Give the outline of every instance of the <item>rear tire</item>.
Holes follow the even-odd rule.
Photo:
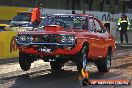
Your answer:
[[[99,72],[108,72],[111,67],[111,54],[110,50],[108,50],[107,55],[105,58],[105,59],[99,61],[98,60],[96,64]]]
[[[28,54],[27,54],[20,52],[19,53],[19,63],[22,70],[26,71],[30,69],[31,63],[31,62],[28,57]]]
[[[56,62],[50,62],[51,67],[52,71],[60,71],[62,67],[62,64],[60,62],[54,61]]]

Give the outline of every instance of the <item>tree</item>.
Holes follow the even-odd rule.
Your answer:
[[[72,2],[72,12],[74,15],[75,11],[75,4],[76,0],[71,0]]]
[[[100,11],[103,11],[104,5],[104,0],[100,0]]]
[[[89,11],[93,10],[92,9],[92,7],[94,0],[89,0]]]
[[[83,0],[83,1],[85,5],[82,6],[87,6],[89,11],[93,10],[92,9],[92,7],[94,0]],[[86,7],[82,7],[85,8],[86,10]]]
[[[78,8],[76,9],[81,9],[81,0],[66,0],[66,9],[69,9],[69,5],[71,2],[71,8],[73,13],[75,13],[75,9]]]
[[[75,2],[77,9],[81,9],[81,0],[76,0]]]
[[[115,2],[115,11],[113,12],[118,12],[119,10],[119,0],[114,0]]]
[[[71,2],[71,5],[72,9],[71,7],[72,11],[75,11],[75,9],[83,9],[84,10],[85,8],[85,11],[88,6],[88,10],[91,11],[92,9],[92,7],[94,0],[66,0],[66,8],[69,9],[69,5]]]
[[[66,9],[69,9],[70,0],[66,0]]]

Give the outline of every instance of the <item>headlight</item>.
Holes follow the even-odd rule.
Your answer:
[[[25,40],[26,42],[27,37],[23,35],[24,36],[20,36],[20,40],[24,42]]]
[[[75,43],[75,37],[72,35],[62,35],[60,40],[61,42],[62,43],[71,44]]]
[[[61,42],[63,43],[67,42],[67,40],[66,36],[61,36]]]
[[[27,37],[28,41],[32,42],[33,41],[33,37],[31,36],[29,36]]]
[[[16,42],[19,43],[31,43],[33,41],[33,37],[32,36],[22,35],[18,35],[16,38]]]
[[[71,36],[68,37],[68,42],[70,43],[74,43],[75,41],[75,37]]]
[[[25,35],[17,35],[16,38],[16,42],[18,43],[22,43],[26,41],[27,39]]]

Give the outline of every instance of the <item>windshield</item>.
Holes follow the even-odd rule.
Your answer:
[[[87,23],[86,20],[87,22],[86,18],[88,17],[83,16],[79,16],[67,15],[69,16],[65,15],[57,16],[59,15],[55,16],[48,16],[41,22],[39,26],[41,27],[47,25],[59,25],[65,29],[83,29],[84,26],[88,24]]]
[[[31,15],[27,14],[21,14],[16,16],[11,20],[14,21],[26,21],[30,22],[31,20]]]

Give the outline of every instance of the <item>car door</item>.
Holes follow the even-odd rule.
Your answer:
[[[96,32],[96,27],[95,26],[94,19],[89,19],[89,24],[88,31],[89,29],[89,34],[87,35],[89,43],[89,56],[94,57],[94,58],[99,56],[99,55],[100,51],[99,53],[98,48],[101,46],[98,44],[99,40],[98,36]]]
[[[96,31],[96,33],[99,39],[98,43],[97,44],[101,46],[97,48],[96,48],[98,52],[99,50],[99,53],[98,53],[100,57],[103,57],[107,46],[106,43],[107,37],[108,37],[105,33],[105,31],[101,25],[101,22],[99,20],[96,19],[94,20],[95,24],[97,33]]]

